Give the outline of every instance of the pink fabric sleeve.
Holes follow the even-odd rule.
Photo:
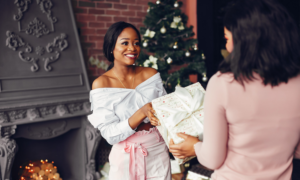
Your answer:
[[[300,143],[299,141],[298,145],[295,150],[294,157],[295,158],[300,159]]]
[[[215,74],[210,80],[208,84],[204,102],[204,112],[205,116],[204,119],[204,123],[203,142],[200,142],[194,145],[194,148],[199,162],[208,168],[213,169],[218,169],[223,163],[226,157],[227,152],[228,130],[227,122],[225,114],[224,104],[226,103],[226,96],[225,81],[220,77]]]

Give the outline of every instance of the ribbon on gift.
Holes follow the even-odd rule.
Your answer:
[[[193,114],[194,111],[199,110],[204,108],[204,102],[203,104],[204,98],[204,93],[199,89],[195,89],[195,92],[193,98],[192,96],[187,89],[180,87],[176,87],[176,89],[174,93],[182,104],[185,109],[186,110],[180,110],[172,108],[166,106],[162,106],[159,108],[172,114],[164,121],[165,126],[168,128],[172,128],[174,127],[184,119],[189,117],[192,116],[201,127],[202,125],[199,121]],[[191,106],[188,106],[185,102],[185,101],[189,102]]]

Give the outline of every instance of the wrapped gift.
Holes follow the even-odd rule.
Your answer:
[[[199,82],[191,85],[184,88],[180,87],[176,87],[175,92],[169,94],[153,100],[152,103],[153,108],[156,112],[156,116],[160,121],[161,125],[157,127],[163,138],[168,146],[171,138],[175,142],[173,143],[178,144],[184,141],[184,140],[176,135],[180,132],[196,137],[198,137],[201,141],[203,137],[203,124],[202,124],[204,116],[203,110],[204,106],[203,104],[205,91]],[[195,157],[189,157],[184,159],[179,159],[175,158],[180,165]]]

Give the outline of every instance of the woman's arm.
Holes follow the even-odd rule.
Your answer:
[[[225,114],[224,104],[226,96],[225,96],[223,83],[215,74],[210,80],[208,84],[206,94],[205,93],[204,123],[203,142],[199,142],[197,138],[187,135],[183,134],[177,134],[181,137],[185,139],[185,141],[179,144],[175,145],[171,142],[170,145],[170,150],[173,154],[179,158],[182,158],[195,155],[196,154],[199,162],[210,169],[216,169],[220,167],[223,163],[226,157],[227,149],[228,133],[228,129],[227,122]]]

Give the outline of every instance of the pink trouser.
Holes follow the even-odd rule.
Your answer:
[[[117,144],[113,145],[109,158],[110,165],[109,180],[144,180],[148,179],[155,180],[171,180],[171,170],[168,149],[157,129],[156,130],[156,126],[148,131],[141,131],[137,132],[125,140]]]

